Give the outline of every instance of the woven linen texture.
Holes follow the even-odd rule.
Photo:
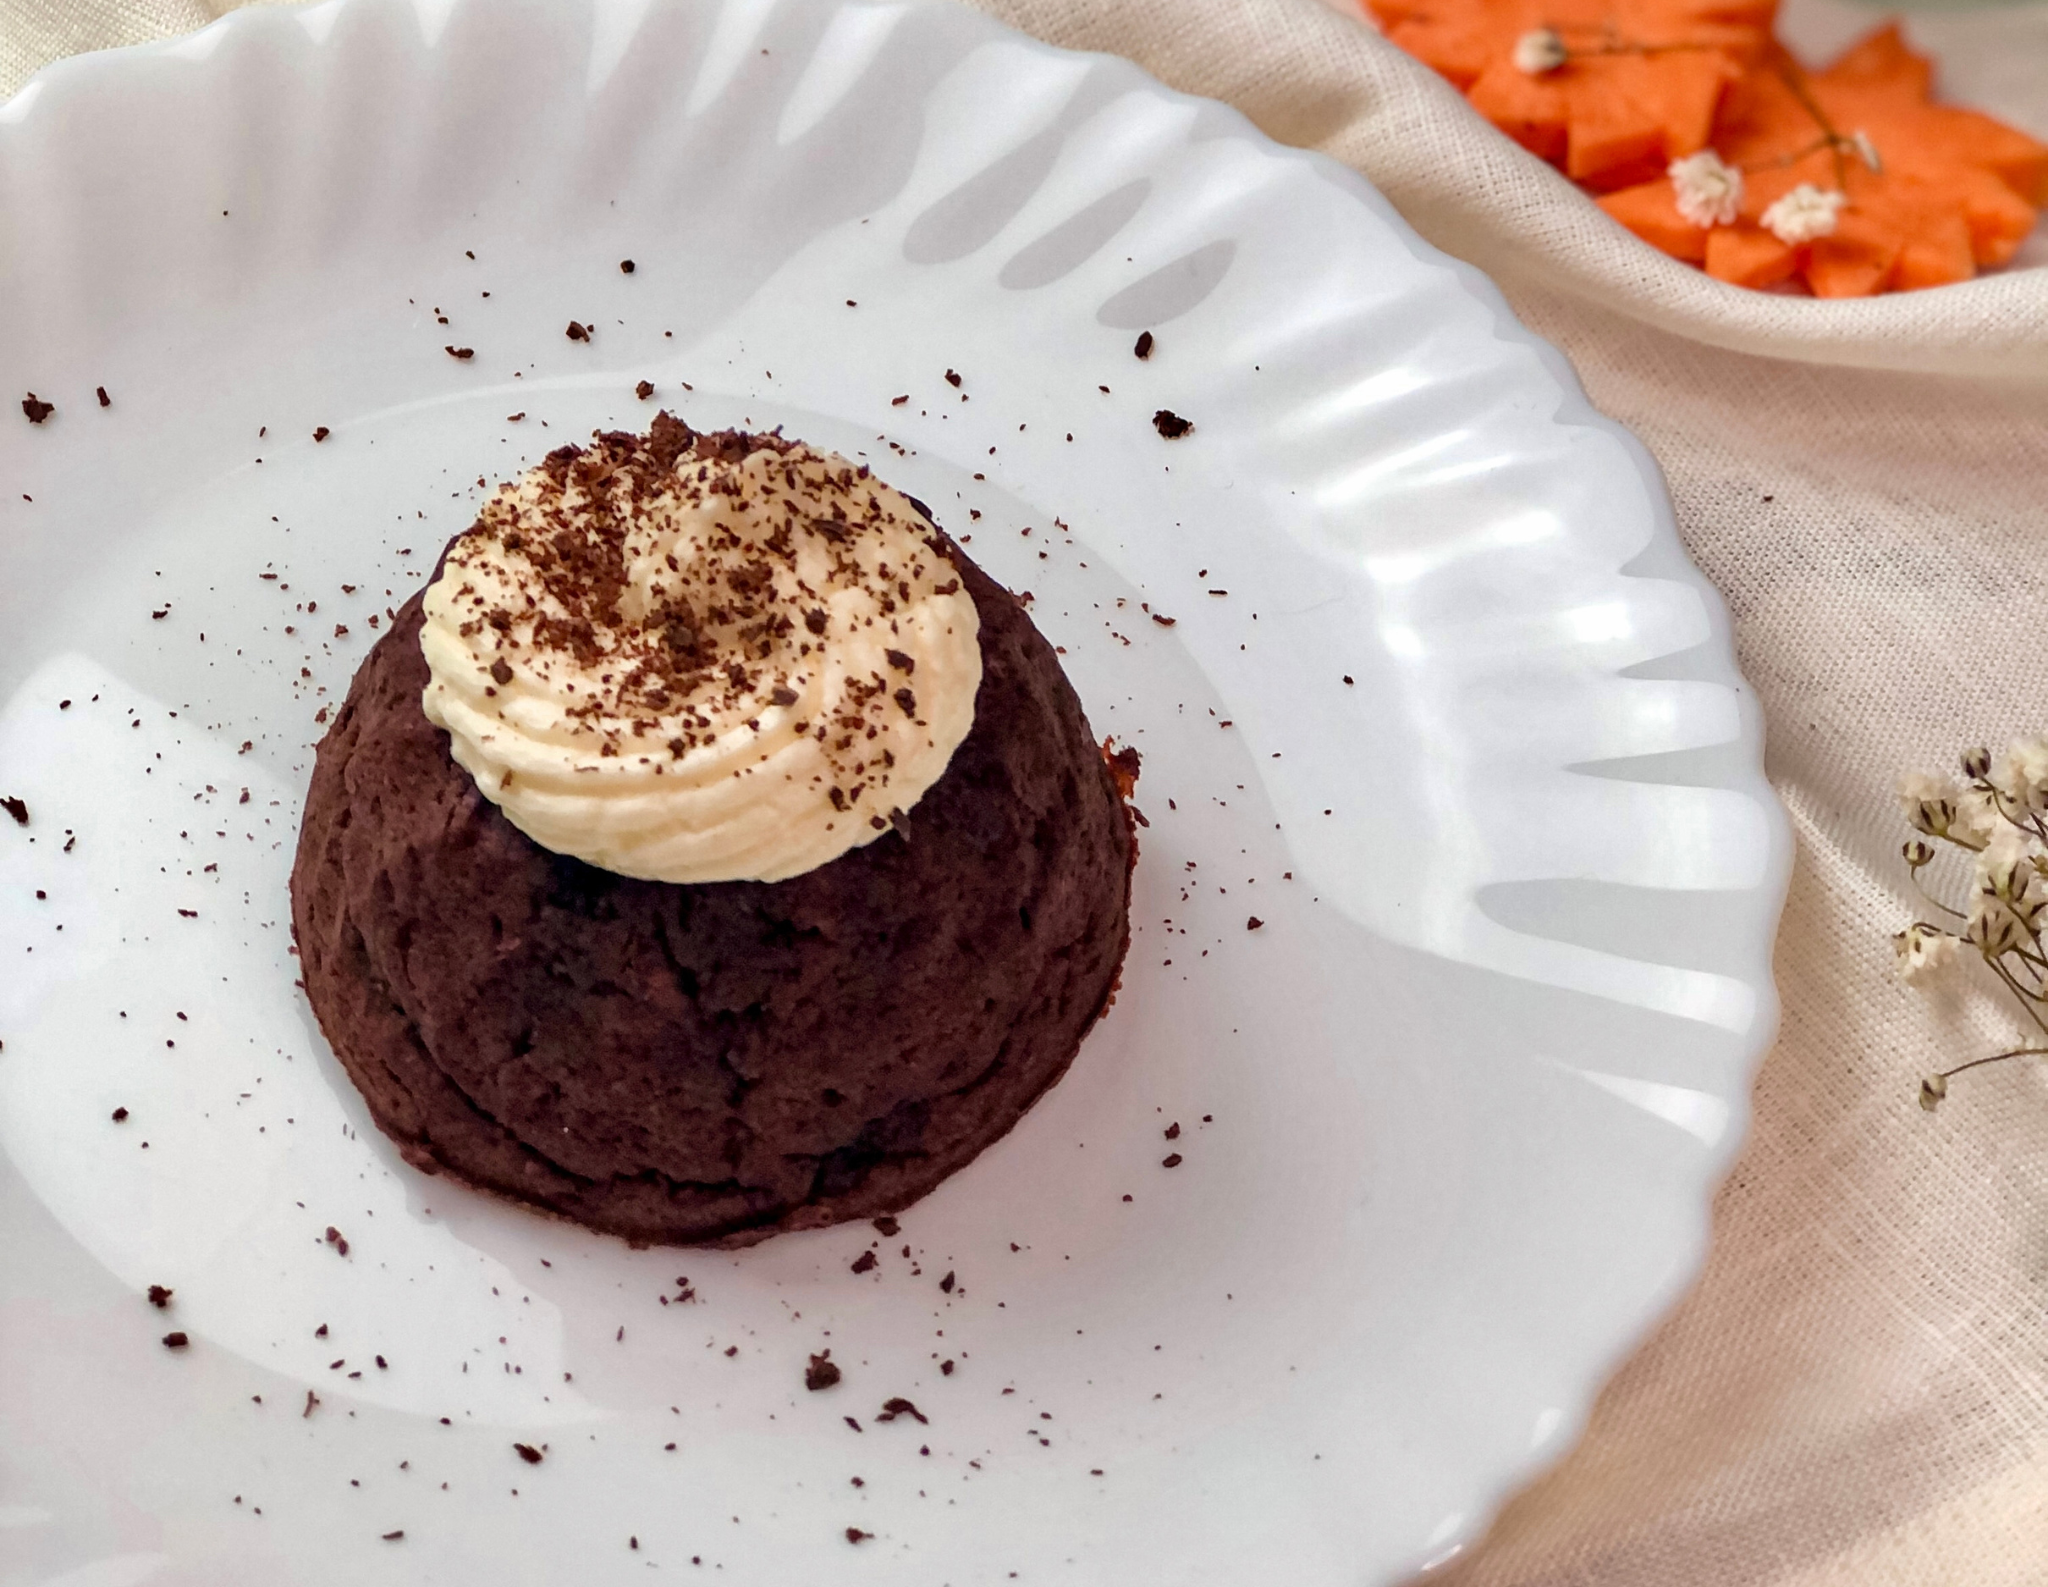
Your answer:
[[[1758,1081],[1752,1137],[1715,1206],[1715,1242],[1703,1280],[1604,1391],[1578,1449],[1506,1507],[1485,1542],[1432,1578],[1444,1587],[2022,1587],[2048,1582],[2048,1075],[2014,1065],[1973,1074],[1934,1118],[1916,1106],[1917,1076],[2019,1035],[2010,1015],[1981,987],[1933,999],[1892,985],[1888,935],[1909,917],[1893,783],[1900,770],[1946,766],[1956,748],[2048,728],[2048,507],[2048,268],[2021,269],[1927,292],[1832,304],[1728,288],[1628,237],[1560,176],[1484,125],[1451,89],[1352,16],[1309,0],[977,0],[984,10],[1053,44],[1125,54],[1174,87],[1230,101],[1276,139],[1321,150],[1367,174],[1426,238],[1492,274],[1521,318],[1568,353],[1596,405],[1634,429],[1664,468],[1688,550],[1730,602],[1741,663],[1766,710],[1768,772],[1792,813],[1800,852],[1775,960],[1784,1024]],[[2048,136],[2048,6],[2026,3],[1916,19],[1913,36],[1942,59],[1950,91]],[[217,0],[0,0],[0,93],[57,55],[184,31],[226,7]],[[1796,46],[1832,49],[1877,18],[1836,0],[1789,0],[1783,27]]]

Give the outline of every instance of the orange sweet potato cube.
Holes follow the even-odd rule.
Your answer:
[[[1709,231],[1685,219],[1677,209],[1671,182],[1666,178],[1602,195],[1598,200],[1600,207],[1632,232],[1674,258],[1696,264],[1704,262]]]

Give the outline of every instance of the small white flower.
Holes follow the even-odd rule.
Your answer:
[[[1512,55],[1513,64],[1519,70],[1534,77],[1544,75],[1562,66],[1568,58],[1568,52],[1560,35],[1553,29],[1545,27],[1526,32],[1517,39]]]
[[[2000,829],[2008,829],[2009,825],[1998,812],[1995,799],[1990,793],[1972,788],[1959,795],[1946,836],[1966,847],[1981,850]]]
[[[1782,242],[1794,246],[1831,235],[1836,230],[1839,211],[1847,201],[1844,192],[1821,189],[1809,183],[1801,183],[1766,208],[1761,218],[1762,225]]]
[[[1980,890],[1973,894],[1964,934],[1967,940],[1988,956],[1994,958],[2009,952],[2029,939],[2030,934],[2025,924],[2005,902],[1994,894]]]
[[[1976,863],[1977,890],[2007,906],[2018,919],[2031,926],[2048,900],[2048,883],[2042,875],[2043,853],[2038,843],[2011,823],[2003,823],[1978,855]]]
[[[1896,954],[1895,971],[1900,981],[1909,984],[1923,983],[1939,975],[1957,961],[1961,945],[1955,937],[1916,923],[1893,937]]]
[[[1676,206],[1684,220],[1702,229],[1733,223],[1738,216],[1744,189],[1742,171],[1725,163],[1715,150],[1710,148],[1672,162],[1667,171],[1673,183]]]
[[[2017,874],[2029,857],[2030,846],[2026,835],[2010,823],[2002,823],[1976,857],[1975,870],[1977,884],[1990,890],[2003,893],[2011,891],[2007,879]]]
[[[1898,791],[1905,818],[1915,829],[1932,836],[1944,836],[1957,817],[1958,795],[1954,784],[1945,778],[1914,772],[1901,777]]]
[[[1882,172],[1882,165],[1877,150],[1866,132],[1859,129],[1851,137],[1849,141],[1855,153],[1872,172]]]
[[[1995,767],[1991,781],[2011,805],[2036,813],[2048,812],[2048,738],[2037,738],[2015,741],[2008,746]]]

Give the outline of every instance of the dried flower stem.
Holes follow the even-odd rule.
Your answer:
[[[1921,1106],[1928,1111],[1934,1111],[1946,1094],[1948,1080],[1954,1076],[1978,1067],[2026,1056],[2048,1056],[2048,1047],[2020,1047],[1973,1059],[1922,1080]]]
[[[1703,41],[1674,41],[1655,45],[1626,39],[1608,22],[1598,29],[1598,42],[1583,45],[1566,43],[1563,28],[1547,23],[1520,36],[1512,58],[1517,68],[1531,76],[1544,76],[1572,60],[1621,55],[1653,56],[1672,52],[1714,50],[1723,46]],[[1575,26],[1571,31],[1583,33],[1588,29]]]
[[[1845,153],[1854,154],[1874,171],[1880,168],[1875,149],[1864,134],[1845,135],[1834,125],[1801,78],[1791,70],[1780,64],[1777,73],[1804,110],[1812,117],[1820,129],[1820,136],[1813,145],[1770,163],[1775,166],[1788,165],[1824,148],[1830,152],[1837,190],[1846,192],[1846,176]]]
[[[1569,58],[1588,58],[1602,56],[1628,55],[1651,56],[1667,53],[1711,50],[1719,47],[1710,43],[1690,42],[1675,42],[1660,44],[1637,43],[1617,36],[1613,36],[1600,44],[1588,47],[1567,46]]]

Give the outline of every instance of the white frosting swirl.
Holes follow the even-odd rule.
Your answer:
[[[601,435],[589,449],[566,448],[497,493],[453,546],[424,600],[425,714],[451,734],[451,753],[514,824],[544,847],[629,876],[679,883],[792,878],[879,837],[937,781],[971,726],[981,671],[977,611],[933,528],[907,498],[846,459],[773,437],[697,436],[663,413],[649,436]]]

